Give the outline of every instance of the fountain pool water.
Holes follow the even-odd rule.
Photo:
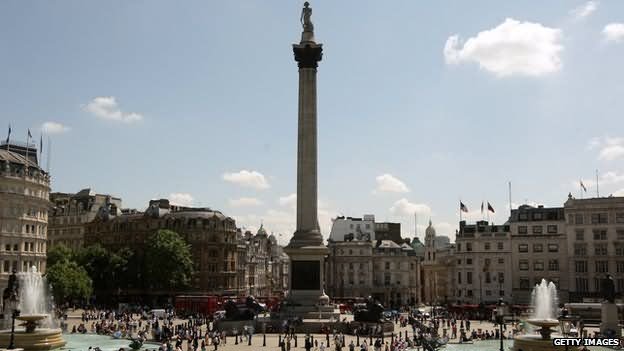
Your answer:
[[[16,275],[16,281],[20,283],[17,287],[17,308],[20,312],[15,323],[24,328],[16,328],[15,333],[15,346],[29,351],[48,350],[58,349],[66,344],[62,337],[61,330],[55,326],[52,301],[48,293],[48,287],[44,277],[37,271],[36,267],[32,267],[28,272],[22,272]],[[12,311],[10,307],[5,306],[5,325],[10,328],[0,331],[0,345],[9,345],[9,341],[11,337],[11,319]]]

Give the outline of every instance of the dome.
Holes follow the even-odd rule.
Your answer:
[[[426,236],[435,236],[436,234],[435,228],[432,225],[432,223],[430,219],[429,221],[429,225],[426,229],[426,233],[425,231]]]
[[[261,224],[260,228],[258,230],[256,235],[261,235],[266,237],[267,235],[267,233],[263,226],[263,224]]]

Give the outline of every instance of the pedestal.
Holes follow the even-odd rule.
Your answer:
[[[617,304],[608,302],[603,302],[601,306],[601,318],[600,331],[602,335],[613,335],[621,338],[621,329],[618,324],[618,313]],[[611,329],[615,334],[610,334]]]
[[[287,247],[283,250],[289,255],[291,263],[290,265],[289,302],[298,307],[304,307],[315,308],[310,311],[318,310],[319,299],[323,294],[324,270],[324,264],[325,256],[330,252],[327,248],[323,246],[304,247],[292,248]]]

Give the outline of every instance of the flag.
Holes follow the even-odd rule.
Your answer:
[[[43,147],[43,143],[42,134],[40,136],[40,150],[39,148],[40,154],[42,154]]]
[[[484,209],[484,203],[482,200],[481,208],[481,212],[483,215]]]
[[[10,140],[11,130],[11,126],[9,123],[8,133],[7,140],[6,138],[6,143],[8,144]]]
[[[586,187],[583,183],[581,179],[580,181],[580,187],[586,192],[587,192],[587,188]]]
[[[28,138],[31,139],[32,139],[32,135],[30,129],[28,129]]]
[[[491,204],[489,202],[487,203],[488,211],[489,211],[493,213],[495,213],[495,211]]]
[[[464,212],[468,212],[468,209],[465,204],[462,204],[464,203],[460,201],[460,211]]]

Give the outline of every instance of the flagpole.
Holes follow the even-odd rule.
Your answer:
[[[462,202],[460,197],[459,215],[460,221],[461,223],[462,219],[462,210],[461,206]]]
[[[582,179],[581,179],[579,184],[579,188],[580,198],[583,199],[583,186]]]
[[[598,199],[600,197],[599,194],[599,182],[598,171],[596,168],[596,190]]]
[[[511,218],[512,204],[511,187],[511,181],[508,182],[509,188],[508,186],[509,190],[509,202],[510,216]]]

